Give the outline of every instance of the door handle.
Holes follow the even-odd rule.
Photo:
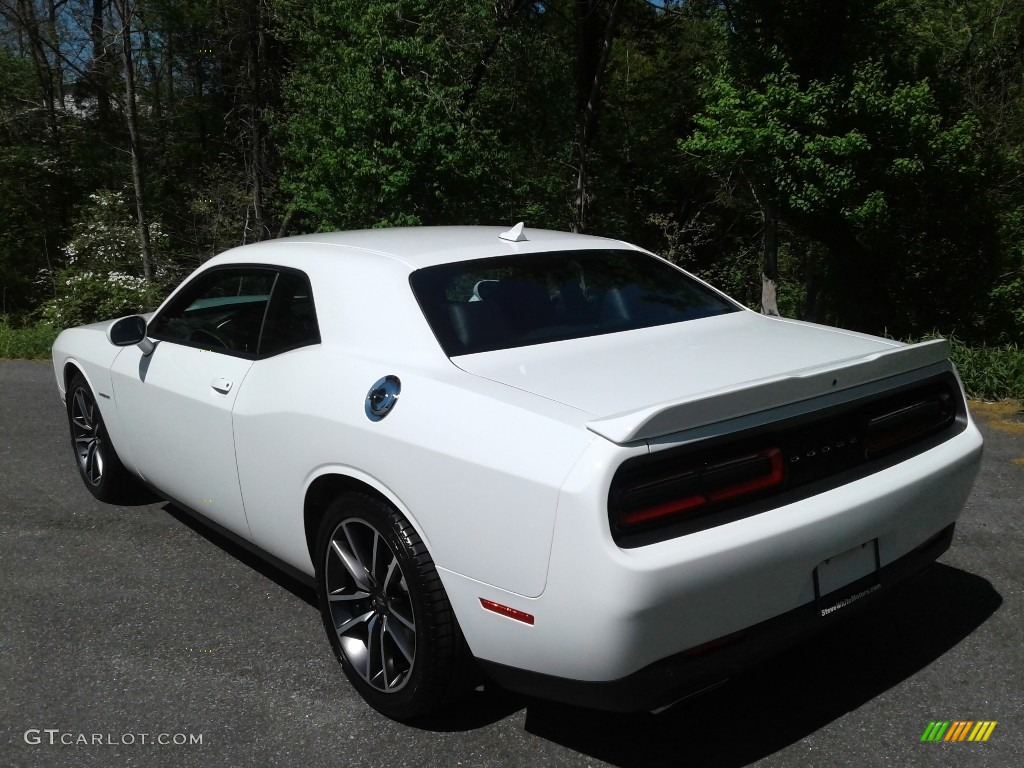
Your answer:
[[[232,387],[232,382],[222,377],[218,377],[211,382],[211,387],[216,391],[222,394],[228,394]]]

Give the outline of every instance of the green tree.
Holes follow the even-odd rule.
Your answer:
[[[993,254],[978,238],[985,218],[977,210],[973,223],[964,217],[979,192],[984,166],[977,147],[978,121],[969,114],[959,118],[945,116],[928,81],[890,84],[882,65],[868,61],[854,68],[850,76],[801,82],[777,51],[778,71],[764,76],[754,87],[742,87],[726,67],[710,78],[704,111],[695,118],[696,130],[679,145],[737,195],[750,195],[763,219],[764,265],[763,311],[773,314],[771,299],[777,270],[778,224],[825,247],[825,286],[830,289],[832,317],[873,330],[926,331],[928,323],[965,323],[964,310],[978,297],[947,281],[951,268],[967,268],[979,275],[990,268]],[[730,183],[738,176],[744,184]]]
[[[1024,342],[1024,186],[1020,182],[1024,175],[1024,59],[1021,55],[1024,25],[1024,4],[999,0],[973,0],[955,3],[915,3],[919,19],[912,29],[912,49],[917,52],[921,69],[927,68],[955,101],[978,119],[982,148],[989,159],[985,180],[984,198],[989,202],[989,216],[995,223],[1000,265],[992,280],[992,288],[987,302],[979,302],[979,329],[984,338],[994,341]]]
[[[738,173],[754,199],[763,219],[763,285],[761,307],[764,314],[779,315],[776,299],[776,284],[778,277],[778,228],[780,219],[791,213],[814,214],[847,197],[857,182],[852,167],[869,146],[863,134],[854,127],[844,131],[839,118],[842,107],[841,85],[836,81],[825,83],[813,81],[803,88],[783,61],[778,72],[764,76],[756,88],[742,89],[726,70],[711,78],[704,111],[694,119],[698,129],[680,143],[681,150],[696,157],[708,171],[725,178]]]
[[[40,106],[36,97],[38,85],[30,62],[0,45],[0,232],[4,233],[0,241],[0,315],[22,315],[30,310],[34,292],[32,281],[49,260],[56,260],[63,232],[63,224],[59,212],[66,180],[65,165],[51,142],[40,142],[37,137],[47,134],[48,110]]]
[[[307,10],[303,4],[281,6],[297,62],[285,85],[285,105],[279,123],[283,154],[290,167],[284,187],[315,227],[356,228],[373,226],[485,221],[510,217],[509,200],[516,197],[521,149],[506,143],[495,111],[500,101],[492,92],[492,77],[506,50],[502,31],[514,25],[519,3],[496,9],[488,5],[450,1],[404,0],[320,0]],[[519,104],[507,103],[504,108],[509,115]]]

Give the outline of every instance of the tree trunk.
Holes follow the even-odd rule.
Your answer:
[[[252,0],[250,8],[248,51],[248,69],[250,90],[248,127],[250,148],[249,170],[253,212],[255,222],[256,240],[263,240],[270,233],[265,221],[262,180],[265,170],[265,130],[261,96],[263,87],[262,76],[262,60],[265,44],[261,0]]]
[[[777,282],[778,278],[777,255],[778,245],[777,241],[778,229],[778,205],[773,201],[765,202],[763,212],[764,222],[762,289],[761,310],[762,314],[773,316],[780,316],[777,304]]]
[[[158,142],[162,142],[164,138],[162,132],[164,124],[163,117],[163,108],[162,79],[158,62],[158,55],[154,52],[148,26],[143,16],[138,13],[143,45],[143,53],[149,77],[148,87],[152,97],[153,107],[153,121],[161,133],[157,137]]]
[[[819,287],[816,247],[811,246],[806,254],[805,269],[805,303],[803,320],[810,322],[818,322],[820,318],[821,302],[821,293]]]
[[[293,217],[295,212],[294,206],[289,206],[282,221],[276,237],[281,238],[286,237]]]
[[[63,69],[60,55],[55,54],[53,58],[53,70],[56,100],[62,111],[65,106],[64,79]],[[59,51],[61,47],[57,29],[57,3],[53,0],[48,1],[48,35],[50,48],[54,51]]]
[[[56,101],[54,72],[46,52],[44,40],[32,0],[18,0],[17,12],[15,16],[26,35],[40,88],[44,98],[47,122],[50,133],[50,137],[55,153],[59,146],[59,133],[56,115]]]
[[[495,11],[499,27],[499,33],[495,35],[483,50],[470,78],[470,84],[463,96],[462,103],[462,111],[469,111],[479,93],[492,59],[499,47],[504,33],[500,26],[510,25],[515,16],[521,12],[527,5],[527,0],[503,0],[503,3],[495,3]]]
[[[194,51],[187,57],[186,70],[190,74],[192,91],[191,98],[195,104],[202,104],[204,97],[203,53]],[[205,155],[209,149],[205,113],[204,109],[195,109],[196,123],[196,137],[201,153]],[[203,40],[203,31],[198,28],[191,28],[185,39],[199,41]]]
[[[106,129],[110,124],[110,98],[104,83],[103,73],[106,65],[106,59],[104,47],[104,16],[105,0],[93,0],[90,24],[90,39],[92,47],[92,58],[87,68],[92,78],[93,93],[97,101],[97,114],[101,135],[106,135]]]
[[[133,53],[132,46],[132,24],[135,4],[127,0],[114,0],[114,7],[118,14],[120,27],[119,35],[122,43],[122,59],[125,77],[125,116],[129,134],[132,165],[132,175],[136,200],[137,224],[144,279],[148,282],[152,280],[152,261],[148,222],[146,216],[145,193],[142,150],[138,122]]]
[[[580,48],[580,65],[582,72],[580,87],[583,105],[580,114],[577,133],[577,180],[575,194],[576,217],[572,229],[576,232],[586,232],[586,210],[588,199],[589,150],[597,124],[597,112],[600,96],[622,0],[614,0],[601,36],[598,40],[590,31],[593,27],[593,17],[599,0],[578,0],[577,11],[581,39]]]

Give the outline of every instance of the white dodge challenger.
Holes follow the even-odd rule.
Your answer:
[[[982,444],[944,340],[913,345],[754,313],[679,268],[626,242],[515,226],[511,231],[484,227],[404,228],[291,237],[232,249],[203,264],[152,313],[65,330],[53,346],[53,363],[81,476],[95,498],[115,502],[141,483],[315,587],[327,635],[352,685],[374,708],[396,719],[415,717],[452,701],[483,674],[504,687],[552,699],[620,711],[658,708],[723,681],[745,666],[872,603],[885,588],[919,573],[947,548],[980,463]]]

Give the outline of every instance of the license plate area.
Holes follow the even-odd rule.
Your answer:
[[[821,616],[828,616],[866,596],[880,589],[879,576],[880,564],[878,540],[874,539],[822,561],[813,571],[816,602]]]

